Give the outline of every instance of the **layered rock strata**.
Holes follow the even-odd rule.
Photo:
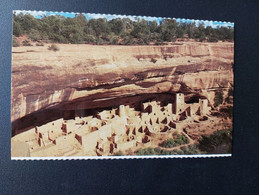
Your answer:
[[[141,94],[147,96],[154,94],[172,93],[181,92],[187,94],[196,94],[207,97],[210,104],[214,105],[214,90],[220,87],[226,89],[233,84],[233,63],[234,47],[233,43],[210,43],[185,42],[162,46],[105,46],[83,45],[58,45],[59,51],[56,52],[48,50],[48,45],[41,47],[23,47],[13,48],[12,61],[12,109],[11,120],[14,124],[28,115],[48,109],[52,109],[55,116],[58,109],[60,110],[92,109],[106,107],[118,106],[128,101],[127,98],[141,96]]]

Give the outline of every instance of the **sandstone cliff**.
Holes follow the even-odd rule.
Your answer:
[[[230,84],[233,84],[233,61],[234,47],[233,43],[209,43],[187,42],[164,46],[104,46],[82,45],[57,45],[61,49],[56,52],[47,50],[48,46],[40,47],[23,47],[13,48],[12,63],[12,122],[27,115],[47,108],[51,109],[63,104],[62,109],[83,109],[112,106],[118,104],[120,98],[126,101],[128,97],[141,94],[169,93],[182,92],[187,94],[195,93],[206,96],[213,105],[213,90],[219,87],[228,88]]]

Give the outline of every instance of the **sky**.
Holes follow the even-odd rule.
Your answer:
[[[83,13],[88,20],[92,19],[105,18],[109,20],[117,18],[129,18],[134,21],[137,21],[138,18],[147,20],[148,21],[155,21],[158,23],[164,19],[171,19],[169,18],[160,17],[142,16],[130,16],[122,15],[104,14],[84,13]],[[234,27],[234,23],[229,22],[213,21],[203,20],[187,19],[175,18],[171,18],[174,19],[181,24],[183,22],[188,23],[193,22],[197,25],[202,22],[207,28],[207,26],[211,26],[212,28],[221,27]],[[76,14],[80,14],[81,13],[67,12],[58,12],[38,11],[30,11],[18,10],[14,10],[14,13],[17,14],[21,13],[26,14],[30,14],[39,19],[43,17],[43,16],[58,15],[66,17],[71,17],[71,18],[75,17]]]

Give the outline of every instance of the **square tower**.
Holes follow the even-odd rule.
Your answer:
[[[185,106],[184,95],[183,93],[177,93],[175,97],[174,112],[175,114],[179,114],[184,111]]]
[[[168,114],[170,114],[170,116],[173,112],[173,106],[170,102],[167,106]]]
[[[200,111],[200,115],[203,116],[207,114],[208,114],[209,110],[208,104],[208,100],[206,99],[199,99]]]
[[[126,115],[126,110],[124,105],[120,105],[119,108],[119,116],[121,117],[125,117]]]

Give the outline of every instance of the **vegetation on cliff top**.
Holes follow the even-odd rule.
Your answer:
[[[178,38],[190,38],[199,41],[217,42],[219,40],[225,41],[226,40],[233,41],[233,28],[229,27],[223,27],[213,28],[209,26],[205,27],[203,23],[197,26],[193,23],[179,23],[172,19],[164,19],[159,24],[155,21],[149,21],[143,20],[133,21],[128,18],[108,20],[104,18],[94,19],[87,20],[83,14],[78,14],[73,18],[64,18],[66,17],[56,15],[46,16],[40,19],[36,18],[29,14],[23,14],[21,13],[17,15],[13,14],[13,35],[17,37],[27,35],[30,40],[35,41],[42,41],[60,43],[67,43],[78,44],[82,43],[95,44],[110,44],[114,45],[118,44],[125,45],[133,45],[131,44],[146,45],[151,43],[158,45],[167,42],[175,41]]]

